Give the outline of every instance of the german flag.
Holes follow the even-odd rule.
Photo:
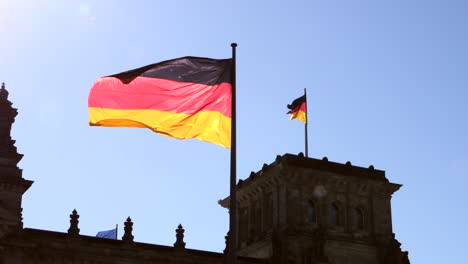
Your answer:
[[[179,139],[195,138],[229,148],[231,143],[231,112],[232,82],[231,77],[232,59],[215,59],[195,57],[183,57],[154,64],[109,76],[99,78],[92,87],[88,98],[89,124],[93,126],[148,128],[162,135]]]
[[[290,120],[295,119],[296,119],[304,123],[307,123],[307,121],[306,96],[304,95],[296,99],[290,104],[287,105],[287,108],[290,109],[287,113],[287,114],[291,114]]]

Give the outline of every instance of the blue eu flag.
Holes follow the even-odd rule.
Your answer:
[[[117,227],[114,229],[105,231],[101,231],[97,233],[96,237],[102,238],[111,239],[117,240]]]

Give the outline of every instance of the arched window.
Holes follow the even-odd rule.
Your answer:
[[[361,230],[364,229],[364,218],[362,210],[359,208],[355,208],[354,211],[354,217],[353,222],[354,226],[357,230]]]
[[[341,220],[340,217],[340,213],[339,208],[334,202],[331,206],[330,213],[330,224],[334,226],[336,226],[340,225]]]
[[[310,201],[309,202],[307,208],[307,221],[309,224],[313,224],[317,223],[317,211],[314,202]]]

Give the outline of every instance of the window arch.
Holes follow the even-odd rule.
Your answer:
[[[339,207],[336,203],[332,203],[330,210],[330,224],[333,226],[337,226],[341,224],[340,210]]]
[[[317,209],[314,202],[313,201],[309,201],[307,207],[307,223],[312,224],[316,224],[317,222]]]
[[[353,223],[354,227],[358,230],[363,230],[364,228],[364,216],[363,212],[360,208],[356,207],[355,209],[354,207],[353,218]]]

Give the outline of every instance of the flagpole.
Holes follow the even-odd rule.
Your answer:
[[[235,264],[237,259],[237,210],[236,187],[236,51],[237,43],[231,43],[232,51],[232,85],[231,128],[231,142],[230,165],[230,207],[229,211],[230,215],[229,232],[228,238],[229,240],[228,263],[231,264]]]
[[[118,224],[116,224],[116,240],[118,240]]]
[[[308,157],[308,115],[307,110],[308,112],[307,101],[306,88],[304,88],[304,93],[306,108],[306,121],[304,125],[305,125],[305,156]]]

